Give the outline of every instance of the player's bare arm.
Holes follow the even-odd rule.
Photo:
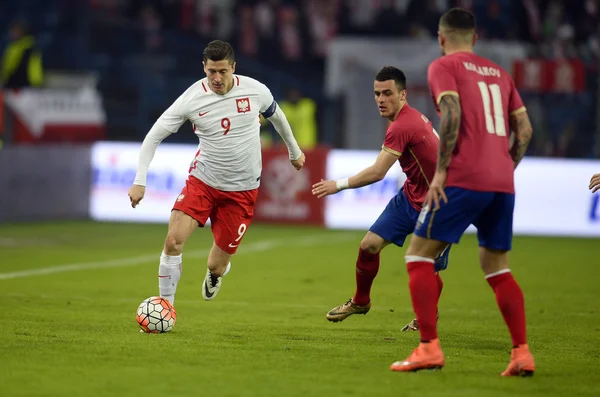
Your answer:
[[[589,189],[593,191],[591,192],[594,193],[600,190],[600,173],[598,174],[593,175],[590,181]]]
[[[514,143],[510,151],[511,156],[514,162],[515,169],[523,158],[526,152],[532,136],[532,127],[527,112],[521,112],[511,116],[509,120],[511,130],[514,132],[515,136]]]
[[[440,141],[439,146],[437,169],[438,172],[444,172],[448,169],[453,152],[457,142],[458,135],[461,119],[461,108],[458,96],[454,95],[446,95],[441,98],[439,106],[441,115],[440,127],[438,132]]]
[[[440,204],[440,199],[447,203],[447,198],[444,191],[444,185],[446,181],[448,167],[449,167],[452,155],[457,142],[462,112],[458,96],[454,95],[445,95],[440,99],[439,107],[441,116],[439,132],[439,145],[437,167],[424,204],[431,208],[438,209]]]
[[[398,160],[398,156],[383,149],[379,154],[374,164],[364,169],[357,174],[348,178],[344,178],[337,181],[329,180],[322,180],[312,186],[312,194],[320,198],[337,193],[342,190],[350,188],[350,189],[359,188],[382,180],[394,163]]]

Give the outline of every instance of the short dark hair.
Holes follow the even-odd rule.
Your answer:
[[[452,29],[467,31],[474,31],[476,27],[476,22],[475,17],[470,11],[460,8],[452,8],[442,15],[440,22],[440,26]]]
[[[404,73],[399,69],[395,67],[391,66],[385,66],[376,74],[375,80],[380,82],[390,80],[394,80],[395,83],[400,91],[406,89],[406,77]]]
[[[234,51],[231,45],[227,42],[220,40],[214,40],[209,43],[203,52],[203,61],[206,62],[209,60],[215,61],[228,60],[230,64],[235,63]]]

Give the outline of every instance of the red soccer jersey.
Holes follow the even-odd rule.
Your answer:
[[[420,211],[428,190],[430,182],[435,172],[439,140],[430,121],[418,111],[406,104],[401,110],[396,120],[391,123],[387,130],[382,149],[400,157],[399,162],[403,171],[407,177],[404,187],[404,191],[410,203],[416,210]]]
[[[509,193],[514,193],[514,163],[509,152],[509,115],[520,113],[526,110],[520,96],[515,87],[512,77],[502,68],[489,60],[469,52],[459,52],[439,58],[431,63],[428,70],[428,81],[434,101],[437,107],[441,98],[445,95],[455,95],[459,98],[462,111],[462,116],[457,141],[448,170],[446,186],[460,187],[470,190]]]

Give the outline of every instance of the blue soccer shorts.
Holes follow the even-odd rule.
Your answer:
[[[457,244],[465,231],[472,223],[477,229],[477,233],[480,246],[491,249],[509,251],[512,247],[513,218],[515,195],[507,193],[485,192],[474,191],[456,187],[446,187],[445,192],[448,199],[447,203],[440,203],[440,209],[431,211],[424,207],[419,216],[414,233],[421,237],[450,243]]]
[[[415,226],[419,217],[419,213],[410,203],[402,188],[389,202],[374,224],[370,227],[369,231],[378,235],[384,239],[400,247],[404,246],[405,238],[415,230]],[[448,257],[450,249],[448,248],[436,259],[435,270],[438,271],[446,269],[448,264]]]

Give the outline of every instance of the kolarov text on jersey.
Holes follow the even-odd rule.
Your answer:
[[[388,127],[382,149],[387,151],[399,157],[399,162],[407,178],[404,187],[404,191],[410,203],[416,210],[420,211],[428,190],[430,181],[433,177],[436,167],[439,139],[430,121],[417,110],[405,104],[394,121]]]
[[[509,73],[493,62],[470,52],[460,52],[441,57],[430,64],[428,71],[428,81],[435,104],[439,105],[441,98],[446,95],[458,96],[461,107],[461,121],[457,141],[448,170],[446,185],[478,191],[514,193],[514,163],[509,152],[509,116],[525,111],[522,100]]]
[[[195,133],[199,139],[198,151],[190,167],[190,174],[212,187],[224,191],[244,191],[259,188],[262,164],[261,153],[259,114],[272,111],[276,105],[270,91],[265,85],[250,77],[233,75],[233,89],[223,95],[218,95],[209,88],[207,77],[189,87],[156,121],[169,132],[175,133],[187,119],[193,124]]]

